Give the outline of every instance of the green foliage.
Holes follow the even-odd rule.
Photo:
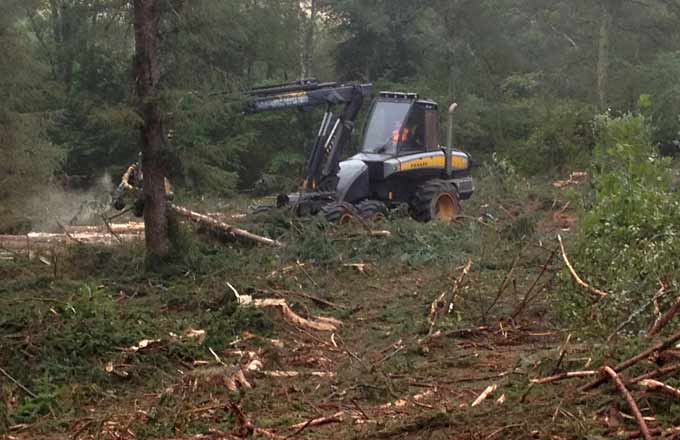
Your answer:
[[[567,170],[581,169],[587,166],[594,146],[591,125],[594,109],[577,102],[559,101],[538,102],[534,100],[529,100],[525,108],[529,114],[529,131],[512,142],[517,146],[513,149],[512,160],[525,175],[534,175],[552,171],[563,172]]]
[[[610,330],[639,308],[649,304],[652,297],[659,289],[660,282],[668,289],[676,290],[680,282],[678,278],[680,247],[679,231],[680,203],[677,193],[670,191],[670,160],[657,157],[652,141],[652,130],[648,120],[640,115],[628,114],[618,117],[605,114],[596,118],[597,146],[595,151],[593,183],[595,187],[595,200],[584,220],[579,252],[579,266],[588,268],[592,283],[606,287],[611,296],[599,304],[597,324]],[[638,329],[647,324],[653,316],[649,313],[640,313],[635,320]],[[668,299],[662,298],[664,304]]]
[[[472,203],[482,203],[486,205],[500,203],[517,201],[523,199],[532,188],[528,180],[520,175],[512,161],[494,152],[490,159],[475,170],[475,174],[477,187],[474,200],[471,200]]]
[[[54,410],[58,404],[56,388],[48,376],[43,376],[37,383],[37,387],[35,392],[36,398],[28,397],[21,402],[12,412],[9,416],[13,424],[30,423],[35,421],[39,416],[43,416]]]
[[[643,92],[648,94],[650,102],[647,107],[651,109],[651,114],[654,124],[654,138],[656,142],[667,143],[679,137],[680,133],[679,123],[680,113],[680,86],[676,80],[680,72],[680,55],[676,52],[665,52],[659,54],[651,64],[642,67]]]
[[[270,173],[291,178],[298,178],[303,174],[307,159],[299,152],[278,152],[273,154],[268,169]]]
[[[592,76],[600,54],[596,51],[601,9],[597,2],[556,0],[540,3],[525,0],[479,1],[371,2],[317,0],[318,13],[313,71],[323,73],[321,80],[372,80],[378,89],[409,90],[437,100],[443,107],[455,100],[461,105],[456,118],[456,144],[472,152],[479,163],[488,159],[493,151],[510,159],[521,174],[531,175],[585,166],[594,144],[588,124],[597,92]],[[170,176],[176,187],[201,197],[232,196],[237,189],[251,189],[264,172],[281,179],[264,187],[280,192],[299,180],[320,117],[317,111],[304,115],[287,112],[244,118],[231,94],[255,85],[280,83],[299,77],[303,15],[300,2],[289,0],[244,3],[213,0],[165,2],[159,7],[162,102],[165,128],[169,134],[168,157]],[[3,46],[8,62],[1,67],[5,103],[0,110],[0,120],[18,144],[32,146],[17,162],[36,162],[25,181],[43,181],[59,164],[57,148],[65,153],[62,173],[94,177],[107,170],[118,175],[140,150],[137,129],[141,121],[133,106],[134,83],[131,72],[134,45],[129,31],[130,3],[110,0],[91,3],[72,0],[57,0],[48,3],[10,1],[3,5]],[[656,105],[647,108],[654,120],[654,141],[668,146],[680,130],[677,111],[678,56],[674,51],[680,35],[673,27],[676,10],[657,0],[645,6],[631,2],[611,10],[617,25],[612,28],[610,58],[617,61],[609,76],[608,97],[612,109],[635,109],[639,95],[647,94]],[[15,228],[23,222],[13,205],[1,214]],[[2,185],[27,189],[33,185]]]

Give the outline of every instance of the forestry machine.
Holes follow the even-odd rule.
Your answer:
[[[416,220],[425,222],[435,219],[453,220],[460,212],[460,200],[469,198],[475,189],[470,174],[471,159],[466,153],[452,148],[454,103],[449,109],[448,141],[446,147],[439,144],[439,119],[438,104],[430,100],[422,99],[414,93],[380,92],[372,104],[365,125],[360,153],[340,162],[341,156],[350,143],[356,119],[365,98],[371,91],[373,84],[354,84],[320,83],[312,78],[272,87],[260,88],[246,92],[245,114],[289,108],[309,109],[316,106],[325,106],[325,112],[308,161],[307,173],[299,193],[277,196],[277,207],[292,206],[298,215],[323,214],[330,222],[343,223],[358,215],[367,220],[375,220],[386,217],[389,209],[408,203],[412,215]],[[334,110],[337,105],[343,105],[341,112],[335,117]],[[256,211],[263,211],[274,207],[259,207]]]

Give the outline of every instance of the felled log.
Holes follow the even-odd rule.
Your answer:
[[[106,225],[84,226],[79,226],[65,225],[64,230],[70,234],[93,233],[106,233],[112,231],[117,234],[128,233],[139,233],[144,232],[144,222],[130,222],[128,223],[110,223],[108,229]]]
[[[58,245],[62,246],[68,242],[86,244],[93,244],[112,245],[118,243],[117,239],[109,233],[97,232],[89,232],[62,234],[33,232],[25,235],[0,235],[0,248],[16,251],[28,251],[49,249]],[[139,233],[123,233],[116,236],[122,241],[132,241],[139,240],[143,235]]]
[[[209,228],[218,230],[232,236],[253,241],[270,246],[281,247],[285,245],[279,241],[257,235],[204,215],[176,205],[171,203],[169,206],[172,211],[179,215],[192,221],[205,226]]]

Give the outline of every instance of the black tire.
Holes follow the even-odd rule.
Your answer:
[[[386,219],[388,215],[388,208],[383,202],[375,200],[366,200],[361,202],[357,206],[357,210],[360,217],[367,221],[381,221]]]
[[[346,224],[354,217],[358,215],[356,208],[352,204],[345,202],[333,202],[322,207],[321,212],[324,217],[329,223],[336,224]]]
[[[411,203],[411,213],[413,218],[420,222],[428,222],[435,219],[450,221],[454,220],[461,213],[460,200],[458,192],[456,188],[452,183],[438,179],[434,179],[426,182],[418,188]]]

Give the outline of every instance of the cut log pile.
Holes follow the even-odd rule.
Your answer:
[[[62,226],[63,233],[32,232],[22,235],[0,235],[0,251],[5,251],[11,253],[22,253],[28,255],[32,252],[53,249],[64,246],[70,243],[108,245],[112,245],[144,239],[144,222],[129,222],[127,223],[110,223],[92,226]],[[280,247],[284,245],[279,241],[257,235],[183,207],[172,204],[169,206],[175,214],[209,229],[219,231],[231,237],[269,246]]]

